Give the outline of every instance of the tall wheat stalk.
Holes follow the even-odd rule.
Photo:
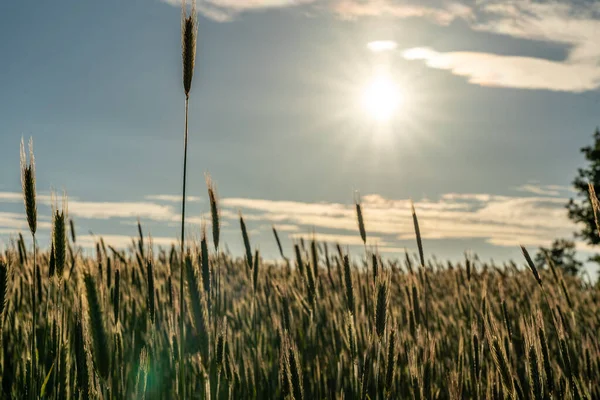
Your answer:
[[[33,142],[30,138],[29,145],[29,160],[27,160],[23,138],[20,146],[21,170],[21,179],[24,198],[25,209],[29,228],[32,236],[33,248],[33,261],[34,265],[33,272],[32,303],[32,314],[33,318],[31,344],[32,369],[30,386],[32,399],[35,396],[37,379],[36,370],[37,363],[36,350],[36,338],[37,316],[36,300],[37,296],[36,292],[38,275],[36,259],[37,255],[36,250],[36,242],[35,238],[37,227],[36,187],[35,186],[35,161],[33,151]]]
[[[51,287],[55,289],[54,293],[55,299],[55,311],[57,315],[57,320],[59,324],[59,339],[56,344],[56,355],[54,363],[56,372],[53,374],[55,394],[55,398],[58,392],[57,378],[60,371],[59,356],[62,345],[62,333],[64,329],[62,319],[60,303],[61,299],[61,289],[65,263],[66,259],[66,245],[67,241],[66,226],[66,222],[68,218],[67,205],[67,199],[66,194],[63,194],[62,208],[59,210],[57,202],[55,198],[53,202],[52,217],[51,257],[53,257],[56,277],[50,281]],[[47,298],[47,303],[49,302],[50,294]]]
[[[182,51],[183,73],[183,82],[185,98],[185,117],[184,140],[183,184],[182,191],[181,231],[180,268],[180,304],[179,343],[179,369],[180,375],[179,384],[179,392],[180,399],[185,399],[184,356],[183,358],[184,344],[184,278],[185,220],[186,190],[187,166],[188,126],[189,97],[193,75],[195,62],[197,29],[197,17],[195,0],[192,0],[192,5],[190,14],[188,16],[187,7],[187,0],[182,1]]]

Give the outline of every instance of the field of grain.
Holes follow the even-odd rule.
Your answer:
[[[184,240],[189,103],[195,62],[197,25],[195,9],[188,15],[184,5],[182,20],[182,55],[185,104],[181,233],[178,245],[158,249],[138,224],[139,234],[125,251],[108,246],[99,238],[91,258],[77,240],[77,221],[69,220],[67,199],[53,202],[51,243],[36,241],[38,213],[36,205],[35,163],[31,144],[29,155],[21,148],[21,172],[25,213],[29,232],[17,233],[0,255],[0,374],[2,399],[368,399],[537,399],[600,399],[600,288],[576,276],[563,274],[558,266],[540,270],[523,247],[523,260],[497,265],[484,262],[469,253],[461,263],[442,262],[428,256],[419,230],[418,211],[412,210],[418,254],[408,254],[400,260],[383,258],[366,245],[367,234],[359,200],[356,204],[357,234],[365,244],[363,253],[353,255],[337,244],[299,240],[290,248],[283,248],[275,226],[272,233],[280,251],[279,260],[264,260],[249,236],[242,214],[238,220],[245,251],[242,255],[225,252],[220,241],[219,201],[213,183],[207,179],[212,219],[198,241]]]
[[[218,236],[203,235],[200,243],[188,243],[184,263],[184,298],[179,293],[181,256],[176,247],[155,251],[142,231],[126,253],[98,242],[95,259],[82,257],[75,232],[60,211],[53,211],[54,229],[51,250],[33,252],[28,236],[19,236],[3,255],[0,264],[2,319],[2,398],[132,398],[169,399],[181,396],[180,383],[187,398],[235,399],[239,398],[318,399],[333,398],[488,399],[591,399],[600,397],[600,351],[597,334],[600,323],[599,290],[556,269],[538,270],[510,263],[502,266],[483,263],[471,256],[461,264],[433,262],[409,255],[403,260],[385,260],[372,253],[351,259],[343,248],[315,242],[298,242],[293,249],[283,249],[279,262],[264,262],[253,248],[242,219],[240,228],[248,250],[243,257],[221,252],[212,244]],[[184,322],[184,342],[179,347],[178,322]],[[37,357],[32,356],[33,325]],[[180,306],[184,307],[184,318],[180,320]]]

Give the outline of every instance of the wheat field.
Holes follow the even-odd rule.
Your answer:
[[[239,398],[310,399],[370,398],[447,399],[591,399],[600,397],[600,353],[597,333],[600,322],[599,290],[575,277],[562,275],[559,269],[540,270],[511,263],[502,266],[487,264],[472,256],[457,264],[428,261],[408,255],[402,260],[385,260],[370,252],[361,257],[350,257],[343,248],[313,241],[296,243],[290,257],[267,263],[253,249],[241,216],[241,232],[248,247],[243,258],[217,250],[205,232],[199,243],[189,243],[184,258],[184,298],[179,297],[181,255],[175,246],[157,251],[142,231],[125,253],[97,241],[95,258],[83,257],[74,231],[59,210],[55,210],[52,249],[32,254],[30,243],[21,234],[3,254],[0,269],[2,316],[2,398],[88,398],[111,399],[132,398],[169,399],[184,395],[189,398],[235,399]],[[184,306],[184,343],[178,343],[179,307]],[[185,384],[181,393],[178,364],[184,364]],[[30,351],[34,330],[37,357]]]
[[[229,253],[220,242],[219,202],[214,184],[207,178],[211,214],[210,233],[205,226],[198,241],[186,240],[185,219],[189,104],[195,63],[197,26],[196,12],[187,13],[185,2],[182,14],[182,59],[185,106],[181,230],[178,243],[164,249],[154,245],[138,223],[139,234],[125,251],[106,245],[100,237],[91,257],[77,240],[76,222],[68,217],[68,199],[53,202],[51,242],[38,243],[35,168],[32,144],[21,147],[21,174],[26,222],[30,232],[17,233],[0,255],[0,399],[371,399],[537,399],[600,399],[600,288],[576,276],[563,274],[557,266],[539,270],[524,247],[522,260],[500,264],[484,262],[474,255],[466,255],[463,263],[441,262],[427,255],[420,233],[417,211],[412,210],[418,254],[389,260],[366,246],[368,234],[359,200],[356,204],[357,234],[365,245],[364,252],[352,255],[340,245],[300,239],[290,248],[284,248],[275,226],[272,232],[281,256],[275,260],[263,260],[240,213],[240,233],[245,249],[242,255]]]

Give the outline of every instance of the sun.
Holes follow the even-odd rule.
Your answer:
[[[373,77],[366,85],[362,95],[362,103],[364,108],[369,114],[373,118],[377,121],[382,123],[389,122],[395,115],[402,103],[403,98],[395,82],[387,75],[380,74]]]

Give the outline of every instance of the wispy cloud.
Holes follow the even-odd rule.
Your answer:
[[[227,22],[232,20],[239,14],[243,12],[248,11],[298,6],[315,2],[317,0],[204,0],[202,1],[197,1],[197,10],[206,17],[219,22]],[[181,0],[161,0],[164,2],[174,6],[181,7]]]
[[[27,221],[25,215],[20,213],[4,212],[0,212],[0,228],[4,229],[8,229],[12,230],[12,233],[18,232],[20,230],[28,229]],[[49,227],[52,225],[46,221],[42,221],[38,220],[38,228],[44,229]]]
[[[171,220],[175,214],[172,207],[167,205],[160,204],[150,201],[133,202],[121,201],[107,201],[99,202],[79,200],[78,198],[68,198],[68,211],[69,215],[82,218],[93,219],[128,218],[146,218],[156,220]],[[16,192],[0,192],[0,202],[18,203],[23,201],[23,194]],[[52,201],[52,196],[48,195],[38,194],[37,197],[38,204],[51,205]],[[166,201],[171,202],[175,196],[160,195],[162,196],[148,196],[147,199],[154,198],[154,200],[162,202]],[[198,198],[192,197],[193,201]]]
[[[593,64],[557,62],[538,58],[515,56],[505,56],[488,53],[468,52],[449,52],[443,53],[427,48],[413,48],[403,52],[404,59],[413,60],[423,60],[430,68],[449,70],[455,75],[467,77],[470,83],[483,86],[498,87],[508,87],[526,89],[543,89],[556,91],[581,92],[595,89],[600,86],[600,66]]]
[[[363,17],[388,15],[400,18],[426,18],[442,25],[447,25],[457,18],[470,19],[474,17],[473,6],[456,1],[440,1],[439,4],[424,5],[417,0],[412,1],[384,0],[204,0],[197,2],[197,10],[206,17],[221,22],[230,22],[241,13],[249,11],[300,6],[305,5],[314,5],[313,10],[332,13],[339,18],[351,20]],[[166,3],[181,8],[181,0],[160,0]]]
[[[524,194],[512,196],[481,193],[447,193],[435,199],[424,198],[415,202],[421,226],[421,233],[424,239],[444,240],[451,239],[479,239],[496,246],[535,245],[547,245],[556,237],[570,237],[575,227],[567,217],[564,206],[570,193],[567,188],[556,185],[543,185],[531,182],[512,189]],[[225,198],[220,201],[223,226],[238,227],[238,210],[242,211],[251,228],[270,236],[271,224],[275,225],[283,237],[310,237],[314,231],[321,240],[336,241],[349,245],[361,245],[353,203],[278,201],[265,199]],[[401,248],[400,242],[415,239],[409,199],[389,199],[377,194],[362,195],[362,203],[369,243],[386,248]],[[144,202],[97,202],[78,199],[69,201],[69,213],[79,219],[96,220],[115,219],[122,223],[134,221],[138,217],[161,224],[168,229],[172,229],[174,221],[178,221],[179,213],[173,206],[162,204],[162,200],[150,201],[147,196]],[[25,217],[21,213],[0,212],[0,232],[4,234],[26,229]],[[189,225],[198,227],[204,222],[210,225],[210,218],[205,214],[188,219]],[[0,192],[0,198],[14,203],[22,201],[20,197],[7,192]],[[41,217],[40,229],[49,229],[51,224]],[[111,239],[125,243],[125,237],[111,235]],[[155,243],[168,243],[159,239]]]
[[[491,244],[502,246],[513,246],[520,243],[541,245],[547,244],[556,237],[569,237],[575,226],[568,220],[564,207],[567,199],[560,197],[533,197],[499,196],[487,194],[451,194],[442,195],[439,200],[422,200],[415,203],[421,224],[421,233],[424,238],[433,239],[482,239]],[[224,207],[242,208],[256,219],[312,227],[316,230],[332,230],[353,233],[358,238],[355,210],[353,206],[336,203],[310,203],[283,201],[272,201],[261,199],[224,199]],[[392,200],[378,195],[363,196],[362,203],[368,235],[393,235],[399,240],[414,239],[414,234],[410,209],[410,199]]]
[[[77,237],[77,245],[86,248],[91,248],[95,246],[101,236],[105,244],[112,246],[117,249],[123,249],[132,245],[132,236],[109,234],[107,235],[81,235]],[[152,243],[156,246],[161,246],[166,247],[178,242],[176,238],[162,237],[156,237],[152,236]]]
[[[582,92],[600,88],[600,49],[597,39],[600,28],[600,6],[594,2],[559,2],[555,1],[541,3],[528,1],[492,0],[480,4],[476,10],[476,17],[469,20],[472,28],[476,31],[489,32],[521,39],[546,41],[571,46],[566,60],[558,61],[529,57],[500,55],[483,52],[466,52],[462,51],[440,52],[427,48],[415,48],[406,50],[403,54],[407,60],[423,60],[429,67],[451,71],[455,75],[467,77],[469,82],[477,85],[529,89],[543,89],[557,91]]]
[[[77,217],[91,219],[128,218],[147,218],[155,220],[162,220],[166,221],[172,219],[173,213],[172,207],[149,202],[105,202],[73,201],[69,200],[69,214]]]
[[[565,193],[570,193],[574,190],[572,188],[558,185],[541,185],[537,183],[528,183],[515,187],[515,190],[539,195],[550,196],[558,196]]]
[[[367,44],[367,48],[373,52],[377,53],[395,50],[397,48],[397,44],[395,41],[389,40],[382,40],[378,41],[374,41],[370,42]]]
[[[313,238],[318,241],[321,242],[337,243],[341,245],[355,245],[359,246],[363,245],[362,239],[358,235],[340,234],[333,234],[311,233],[295,233],[289,236],[292,239],[298,239],[302,238],[306,240],[312,240]],[[367,243],[369,245],[377,245],[375,244],[384,245],[388,244],[380,237],[377,237],[369,236]]]
[[[381,246],[377,246],[376,248],[378,253],[381,254],[390,254],[403,253],[407,253],[409,254],[414,253],[414,249],[405,247],[395,247]]]
[[[597,37],[600,26],[600,3],[591,1],[553,1],[543,2],[494,0],[482,3],[480,13],[484,16],[472,25],[474,29],[488,32],[492,32],[519,38],[567,44],[572,46],[567,61],[573,63],[595,63],[600,55],[600,48],[597,44]]]
[[[389,0],[368,0],[364,1],[356,0],[340,0],[332,2],[332,8],[334,13],[344,19],[355,19],[360,17],[373,16],[392,16],[400,18],[407,18],[418,17],[430,19],[439,24],[443,25],[447,25],[457,18],[469,19],[473,17],[473,9],[469,6],[459,2],[442,2],[433,6],[424,5],[419,2],[404,2]]]
[[[0,202],[9,202],[7,203],[23,202],[23,193],[19,192],[0,192]],[[38,202],[47,203],[51,201],[51,196],[37,193],[36,198]]]
[[[291,224],[276,224],[278,225],[273,225],[279,233],[280,232],[295,232],[300,230],[300,229],[297,225]],[[263,225],[262,228],[267,229],[271,228],[273,226],[269,225]]]
[[[316,12],[328,12],[340,18],[353,20],[364,17],[390,16],[398,18],[423,18],[445,27],[457,19],[464,21],[476,32],[487,32],[527,40],[543,41],[569,46],[568,53],[564,60],[553,60],[530,56],[498,54],[482,51],[444,51],[423,47],[409,48],[402,53],[406,59],[424,61],[429,68],[441,69],[466,78],[470,83],[482,86],[572,92],[583,92],[600,88],[600,49],[597,39],[600,28],[600,6],[598,2],[561,0],[541,2],[517,0],[490,0],[478,2],[469,0],[430,0],[425,3],[418,0],[206,0],[197,3],[199,11],[208,17],[220,21],[228,21],[243,12],[255,10],[298,6],[310,4]],[[394,41],[381,41],[368,44],[371,51],[384,51],[394,49]],[[170,4],[180,6],[180,0],[162,0]]]
[[[174,203],[181,203],[182,199],[181,195],[160,194],[156,195],[151,195],[145,196],[145,199],[148,200],[161,202]],[[186,196],[186,202],[199,202],[202,200],[201,197],[195,196]]]

